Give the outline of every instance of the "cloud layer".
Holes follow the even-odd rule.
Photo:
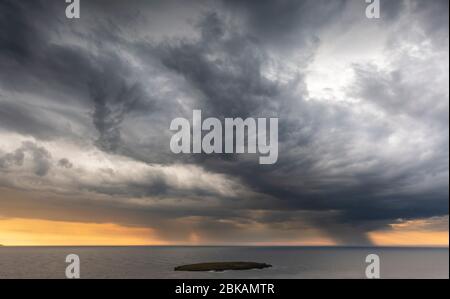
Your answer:
[[[330,239],[339,244],[369,244],[372,231],[396,229],[396,225],[418,221],[448,223],[449,139],[448,34],[448,1],[382,1],[381,20],[366,19],[364,1],[231,1],[82,1],[82,19],[67,20],[64,15],[65,1],[5,1],[0,4],[0,216],[83,222],[104,222],[151,228],[161,239],[176,243],[188,242],[219,243],[307,242],[315,238]],[[177,117],[191,118],[193,109],[201,109],[205,117],[279,117],[279,161],[274,165],[260,165],[254,155],[174,155],[169,150],[171,120]]]

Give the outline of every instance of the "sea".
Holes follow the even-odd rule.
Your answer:
[[[6,247],[0,247],[0,279],[65,279],[66,257],[70,254],[77,254],[80,259],[80,275],[82,279],[241,279],[357,279],[366,278],[366,257],[370,254],[377,254],[380,259],[380,277],[387,279],[416,279],[449,278],[449,248],[366,247],[215,247],[187,247],[154,246],[124,247]],[[256,270],[213,272],[178,272],[173,269],[181,265],[206,262],[222,262],[241,261],[258,262],[272,264],[271,268]]]

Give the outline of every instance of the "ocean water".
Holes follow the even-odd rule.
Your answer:
[[[268,279],[301,278],[365,278],[365,257],[369,254],[377,254],[380,258],[381,278],[449,278],[449,248],[369,248],[301,247],[0,247],[0,279],[19,278],[65,278],[65,257],[69,254],[78,254],[81,261],[81,278],[157,278],[182,279],[186,278],[201,279],[227,279],[231,278],[238,279],[263,278]],[[179,265],[203,262],[214,262],[217,261],[248,261],[271,263],[272,268],[260,270],[213,272],[177,272],[172,269]]]

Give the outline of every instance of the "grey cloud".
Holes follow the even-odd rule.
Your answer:
[[[62,158],[64,159],[60,159],[57,164],[58,164],[59,167],[62,167],[67,169],[71,169],[73,166],[73,164],[66,158]]]
[[[10,166],[14,166],[14,165],[18,166],[22,166],[23,165],[24,157],[24,153],[21,149],[17,149],[16,151],[12,153],[8,153],[4,155],[0,159],[0,168],[5,169],[9,168]]]
[[[218,41],[222,50],[228,45],[223,36],[233,36],[214,14],[208,17],[201,28],[207,28],[207,33],[203,32],[199,47],[181,42],[176,46],[166,47],[164,53],[170,57],[162,56],[164,64],[182,74],[206,95],[206,109],[217,109],[216,115],[242,113],[242,117],[256,114],[270,103],[277,103],[278,110],[271,110],[281,119],[280,132],[283,152],[278,163],[269,170],[238,160],[226,160],[203,156],[200,161],[205,167],[239,177],[255,190],[279,199],[279,207],[302,209],[341,211],[341,216],[333,219],[344,226],[325,224],[323,228],[336,227],[330,234],[337,235],[340,226],[344,231],[342,235],[344,243],[350,226],[362,226],[354,232],[355,241],[368,242],[363,232],[376,226],[380,227],[399,218],[407,219],[448,214],[448,194],[444,180],[448,169],[441,163],[448,160],[445,149],[449,145],[445,138],[436,145],[444,147],[428,160],[418,162],[411,156],[410,165],[395,165],[395,161],[384,160],[369,152],[360,157],[348,156],[349,146],[360,138],[369,138],[374,145],[384,142],[398,128],[382,123],[378,123],[356,118],[347,109],[304,101],[300,98],[294,98],[280,86],[267,81],[267,85],[273,87],[261,97],[252,97],[259,92],[250,88],[264,82],[259,69],[265,60],[254,59],[256,55],[243,56],[242,61],[236,60],[240,72],[227,74],[220,61],[209,61],[205,59],[211,49],[216,53],[221,53],[213,47]],[[369,83],[378,84],[371,89],[378,94],[362,94],[363,99],[383,101],[394,109],[420,118],[430,102],[436,103],[440,98],[445,99],[445,94],[440,94],[430,100],[434,92],[430,89],[422,90],[423,99],[410,97],[421,87],[402,85],[398,73],[386,81],[379,80],[372,73],[367,76],[367,85],[359,80],[356,86],[368,92]],[[432,189],[431,185],[415,192],[414,196],[404,190],[424,180],[433,168],[437,177],[437,189]],[[444,106],[432,107],[431,116],[425,120],[424,126],[429,127],[438,114],[443,117],[442,128],[447,128],[448,112]],[[350,170],[360,163],[372,164],[371,168]],[[330,127],[338,128],[335,137],[325,135]],[[251,49],[259,46],[243,39],[242,45]],[[317,171],[318,166],[326,162],[330,163],[330,168]],[[329,171],[339,171],[340,177],[327,175]],[[424,204],[423,197],[428,199],[427,208],[418,208]],[[251,67],[246,68],[246,61],[252,61]],[[220,34],[210,34],[210,27]],[[240,82],[246,82],[243,88],[238,88]],[[228,90],[238,90],[238,96]],[[245,79],[240,78],[238,74],[245,74]],[[299,144],[302,154],[297,155]],[[208,40],[212,36],[218,39]]]
[[[32,155],[35,166],[34,165],[35,170],[34,170],[36,175],[40,176],[44,176],[47,174],[51,167],[51,154],[43,147],[39,147],[35,145],[36,144],[30,142],[26,142],[23,146],[23,150],[26,151],[30,152]]]
[[[449,1],[443,0],[436,0],[428,3],[421,1],[412,1],[414,11],[418,19],[417,21],[421,22],[421,27],[425,29],[428,35],[432,36],[436,39],[440,39],[440,43],[444,44],[446,40],[448,41],[449,20],[449,16],[448,12],[449,8]]]
[[[0,53],[0,64],[5,71],[2,75],[3,87],[10,91],[17,92],[35,92],[56,99],[60,104],[61,100],[93,111],[93,124],[99,133],[98,146],[103,149],[110,151],[114,151],[118,149],[120,142],[120,126],[126,114],[134,108],[141,108],[146,105],[145,101],[149,100],[138,84],[130,76],[130,67],[118,57],[116,53],[108,48],[107,42],[97,44],[101,51],[96,55],[77,46],[53,44],[50,40],[50,35],[62,17],[51,17],[51,13],[55,13],[56,8],[63,9],[62,5],[52,5],[46,6],[37,0],[35,4],[26,2],[18,4],[11,1],[7,1],[2,4],[4,8],[2,18],[2,49]],[[58,138],[68,133],[62,132],[53,124],[43,120],[44,116],[15,103],[1,103],[2,126],[20,133],[25,133],[37,137]],[[116,38],[99,29],[98,34],[103,34],[105,39]]]
[[[39,146],[32,142],[26,141],[28,142],[23,142],[22,146],[14,151],[13,153],[8,153],[0,158],[0,168],[7,169],[12,166],[23,166],[24,161],[25,157],[29,154],[33,162],[33,167],[35,175],[40,176],[45,176],[49,171],[52,165],[51,156],[47,149]]]
[[[214,12],[205,16],[198,26],[201,32],[200,40],[187,41],[183,40],[161,44],[157,49],[157,55],[161,57],[162,63],[168,68],[182,75],[196,88],[203,94],[204,98],[200,106],[205,113],[222,117],[238,116],[247,117],[251,112],[255,112],[269,102],[273,96],[279,92],[277,84],[263,77],[262,72],[263,64],[268,63],[270,59],[260,47],[258,43],[252,40],[247,36],[243,36],[228,29],[228,25]]]
[[[380,3],[380,12],[383,18],[383,20],[394,21],[404,12],[405,6],[406,5],[407,5],[408,0],[400,0],[396,1],[388,0],[381,0]]]
[[[132,110],[134,105],[145,97],[145,95],[138,85],[127,86],[126,82],[115,82],[111,80],[102,81],[95,84],[91,84],[91,95],[94,102],[94,107],[93,122],[100,135],[97,143],[102,150],[114,152],[117,151],[122,141],[121,139],[120,126],[123,121],[126,114]]]
[[[433,78],[432,70],[426,70],[420,69],[421,74],[428,73],[428,79],[414,82],[409,79],[411,72],[407,73],[408,70],[403,71],[401,68],[391,72],[380,71],[373,67],[367,65],[355,67],[356,81],[352,92],[355,97],[361,98],[376,105],[388,114],[399,115],[405,115],[409,117],[413,117],[420,122],[427,121],[431,123],[435,123],[443,128],[448,127],[448,91],[443,88],[436,88],[442,85]],[[407,63],[414,63],[414,61],[408,60]],[[416,76],[420,79],[420,73]],[[419,86],[418,83],[424,83]]]
[[[355,65],[355,81],[347,95],[362,99],[361,106],[310,99],[305,80],[307,66],[314,61],[322,30],[327,29],[333,34],[334,25],[341,25],[343,14],[357,2],[349,1],[230,1],[202,6],[208,11],[191,23],[194,34],[168,38],[164,41],[133,33],[139,23],[129,25],[136,10],[145,15],[144,2],[132,2],[127,6],[114,2],[103,11],[104,2],[92,1],[86,21],[80,25],[48,17],[63,7],[58,4],[42,6],[42,2],[2,1],[0,5],[0,58],[1,74],[0,129],[5,132],[14,132],[44,140],[61,138],[76,139],[49,115],[57,114],[84,128],[75,137],[94,143],[101,150],[147,163],[197,165],[208,171],[236,179],[253,193],[238,200],[203,189],[176,188],[160,176],[149,177],[149,183],[128,182],[124,185],[78,186],[93,193],[110,196],[113,200],[95,204],[86,199],[77,203],[56,200],[47,204],[52,207],[57,201],[66,216],[72,208],[86,220],[93,219],[96,213],[101,220],[113,219],[128,224],[155,225],[176,237],[189,231],[176,232],[176,222],[197,216],[201,221],[192,225],[209,236],[219,233],[237,239],[240,230],[252,221],[274,229],[282,227],[300,231],[307,225],[317,228],[344,244],[369,244],[367,232],[404,220],[448,215],[448,86],[434,77],[438,66],[404,54],[392,71],[379,70],[364,64]],[[280,117],[280,154],[278,163],[270,167],[260,166],[253,157],[235,155],[219,156],[214,155],[174,156],[168,150],[170,120],[176,117],[190,117],[193,108],[202,109],[204,117]],[[448,1],[413,1],[412,21],[404,1],[382,1],[383,17],[380,21],[388,35],[387,53],[392,53],[413,28],[408,27],[409,20],[430,35],[433,42],[429,49],[433,53],[448,51],[448,46],[438,40],[448,40]],[[4,171],[21,165],[25,155],[29,154],[36,165],[34,173],[45,176],[51,166],[51,156],[45,149],[29,143],[20,150],[0,156],[0,168]],[[393,137],[414,123],[417,131],[410,131],[411,137],[420,130],[427,133],[411,149],[400,143],[390,152],[383,152]],[[155,10],[174,9],[178,20],[193,2],[184,2],[168,7],[155,1],[148,4]],[[124,199],[131,197],[143,200],[150,196],[162,206],[137,207]],[[39,94],[40,109],[15,99],[23,94]],[[162,204],[170,199],[182,203],[186,198],[203,204],[179,207]],[[55,27],[65,34],[65,41],[58,45],[50,41],[58,36]],[[58,166],[70,168],[72,157],[58,161]],[[375,110],[376,114],[361,112],[362,104]],[[250,211],[264,211],[265,217],[250,216]],[[45,111],[50,103],[59,105],[59,110]],[[151,31],[160,26],[151,24],[142,31]]]
[[[236,9],[238,14],[243,12],[248,22],[252,33],[258,38],[265,42],[277,45],[282,45],[301,46],[308,43],[314,42],[320,29],[331,23],[340,16],[344,9],[347,1],[343,0],[331,1],[313,0],[299,1],[293,0],[273,1],[267,0],[257,1],[246,0],[242,1],[238,0],[224,0],[226,5]]]
[[[70,134],[68,131],[64,132],[64,127],[54,119],[50,119],[53,115],[37,107],[33,107],[30,105],[26,105],[19,103],[9,102],[4,95],[3,100],[5,101],[0,101],[0,130],[5,131],[13,131],[25,135],[34,136],[42,140],[48,140],[53,138],[56,136],[62,136],[66,134]]]

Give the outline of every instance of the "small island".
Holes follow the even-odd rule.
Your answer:
[[[194,264],[179,266],[174,269],[176,271],[211,271],[220,272],[230,270],[241,270],[262,269],[271,267],[273,266],[265,263],[247,262],[213,262],[211,263],[204,263]]]

